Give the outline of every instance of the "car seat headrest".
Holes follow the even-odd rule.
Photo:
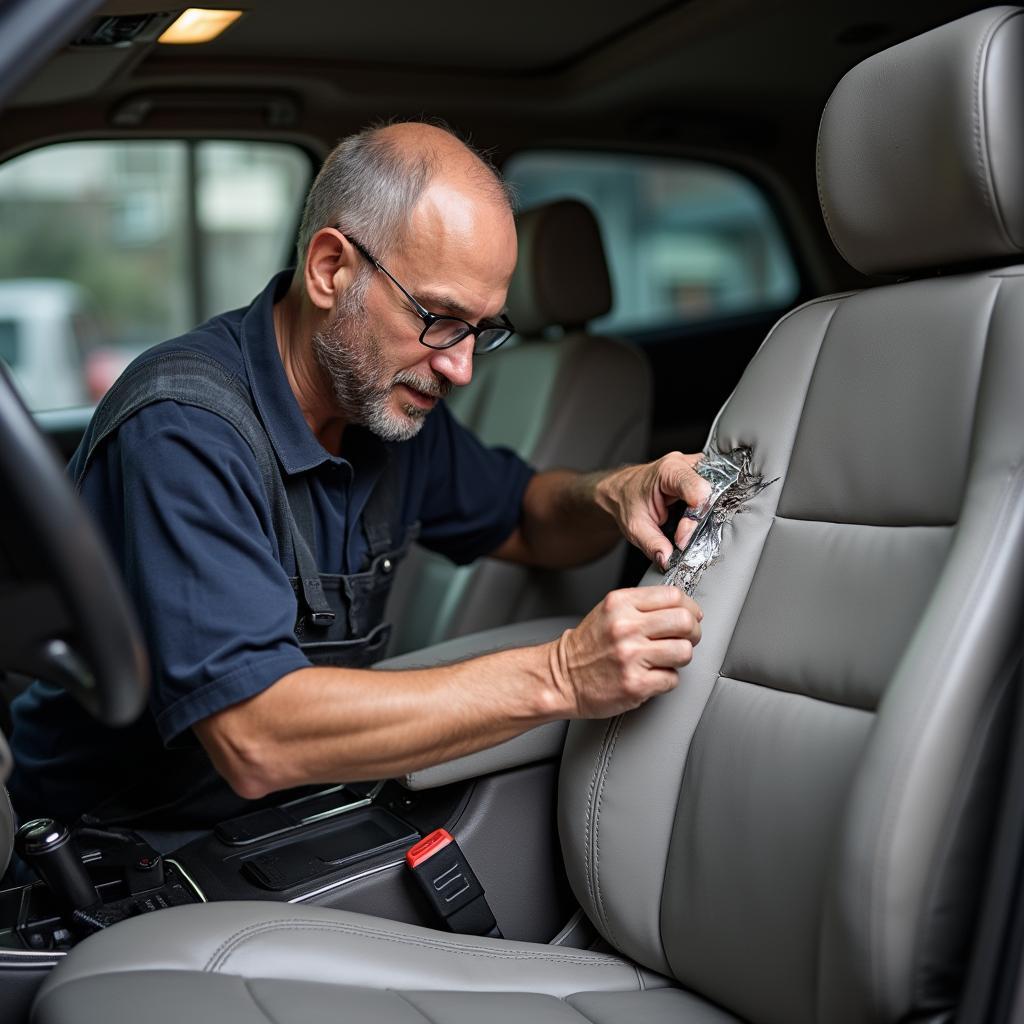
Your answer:
[[[830,236],[842,256],[855,268],[867,274],[894,274],[1016,257],[1024,248],[1024,9],[999,7],[977,12],[874,55],[850,70],[836,87],[823,113],[818,135],[817,174],[819,197]]]
[[[547,327],[577,328],[610,311],[612,301],[610,280],[598,224],[589,208],[578,200],[559,200],[522,212],[517,219],[519,246],[518,263],[510,285],[508,299],[509,315],[521,336],[537,336]]]

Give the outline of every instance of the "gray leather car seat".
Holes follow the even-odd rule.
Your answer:
[[[703,577],[704,637],[676,690],[619,719],[570,726],[560,778],[559,825],[568,872],[577,898],[618,956],[450,935],[349,913],[261,904],[210,905],[148,914],[86,940],[46,982],[35,1005],[35,1024],[84,1024],[112,1019],[319,1022],[561,1022],[830,1024],[948,1020],[964,967],[984,864],[1011,670],[1020,659],[1024,550],[1024,265],[1014,265],[1024,244],[1024,89],[1024,11],[997,7],[871,57],[841,80],[822,118],[818,163],[822,207],[836,245],[861,269],[915,279],[812,301],[780,320],[755,358],[712,430],[717,449],[752,448],[755,469],[771,482],[726,529],[722,557]],[[983,259],[988,267],[949,273]]]
[[[573,199],[538,206],[518,216],[519,259],[509,292],[509,312],[519,334],[503,349],[475,360],[473,382],[447,399],[452,412],[487,444],[511,447],[538,469],[567,468],[588,471],[643,460],[647,453],[652,407],[652,386],[648,362],[639,350],[620,341],[587,333],[586,324],[609,311],[613,298],[599,227],[588,207]],[[486,559],[462,568],[420,547],[414,548],[397,577],[388,616],[395,626],[390,653],[397,654],[498,625],[556,614],[584,614],[619,580],[626,549],[624,541],[612,552],[588,566],[566,572],[544,572]]]

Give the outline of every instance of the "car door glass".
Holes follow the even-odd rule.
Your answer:
[[[213,314],[247,304],[275,271],[290,262],[293,238],[312,171],[308,155],[293,145],[277,143],[166,140],[69,142],[50,145],[13,158],[0,167],[0,326],[0,353],[27,403],[36,411],[94,404],[136,353],[185,331]]]
[[[797,270],[777,221],[765,197],[754,183],[733,170],[710,164],[637,155],[537,151],[518,155],[508,160],[504,172],[517,191],[522,209],[557,199],[576,198],[586,202],[599,221],[612,280],[613,306],[611,313],[590,325],[596,331],[631,334],[781,308],[791,303],[800,288]]]

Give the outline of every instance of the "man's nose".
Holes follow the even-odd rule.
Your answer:
[[[469,384],[472,378],[473,346],[473,337],[469,336],[450,348],[436,350],[430,361],[431,368],[452,382],[453,385],[461,387]]]

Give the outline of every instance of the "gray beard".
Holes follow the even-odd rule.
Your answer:
[[[400,371],[388,380],[381,339],[369,328],[361,295],[349,295],[340,306],[334,318],[312,335],[312,349],[317,362],[329,381],[337,406],[347,422],[362,425],[385,441],[404,441],[416,436],[430,410],[406,402],[397,414],[390,407],[391,394],[396,385],[404,384],[430,396],[444,398],[452,391],[452,382],[438,374],[425,378],[409,370]]]

